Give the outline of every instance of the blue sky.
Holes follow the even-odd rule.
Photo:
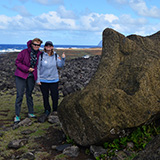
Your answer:
[[[101,41],[102,37],[102,33],[105,28],[111,28],[125,35],[135,34],[143,36],[154,34],[160,30],[160,4],[158,0],[100,0],[96,1],[92,0],[4,0],[0,2],[0,44],[26,44],[27,41],[36,37],[40,38],[44,41],[51,40],[54,44],[71,45],[97,45]]]

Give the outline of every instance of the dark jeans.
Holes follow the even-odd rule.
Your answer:
[[[32,92],[34,88],[35,84],[35,82],[34,77],[29,77],[26,79],[21,78],[17,76],[16,76],[15,80],[16,84],[17,94],[15,105],[15,112],[18,117],[20,114],[22,101],[23,99],[24,92],[26,92],[26,98],[28,109],[28,113],[32,113],[30,114],[34,113],[33,104]]]
[[[54,83],[44,83],[42,82],[40,86],[41,91],[43,96],[43,103],[45,111],[48,110],[50,112],[51,112],[51,108],[49,102],[49,91],[51,96],[52,102],[53,111],[57,111],[58,101],[58,82]]]

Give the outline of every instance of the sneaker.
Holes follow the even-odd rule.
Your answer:
[[[33,114],[30,114],[29,112],[28,117],[31,118],[35,118],[37,117]]]
[[[16,115],[14,119],[14,123],[19,123],[20,121],[20,117]]]

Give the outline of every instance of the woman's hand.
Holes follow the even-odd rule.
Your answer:
[[[67,57],[65,55],[65,51],[64,53],[63,51],[62,58],[63,58]],[[57,58],[61,60],[61,57],[60,56]]]
[[[39,85],[41,85],[41,82],[36,83]]]
[[[27,71],[32,72],[34,71],[34,68],[28,68],[30,69]]]
[[[62,57],[63,58],[67,57],[65,56],[65,52],[63,52]]]

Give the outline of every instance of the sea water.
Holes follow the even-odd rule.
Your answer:
[[[24,49],[27,48],[27,45],[23,44],[0,44],[0,54],[3,53],[15,52],[19,52]],[[95,48],[99,46],[96,45],[55,45],[53,46],[57,49],[62,48],[66,49],[71,48],[76,49],[74,48],[80,49],[91,48]],[[44,47],[44,45],[41,45],[40,49],[41,51]]]

